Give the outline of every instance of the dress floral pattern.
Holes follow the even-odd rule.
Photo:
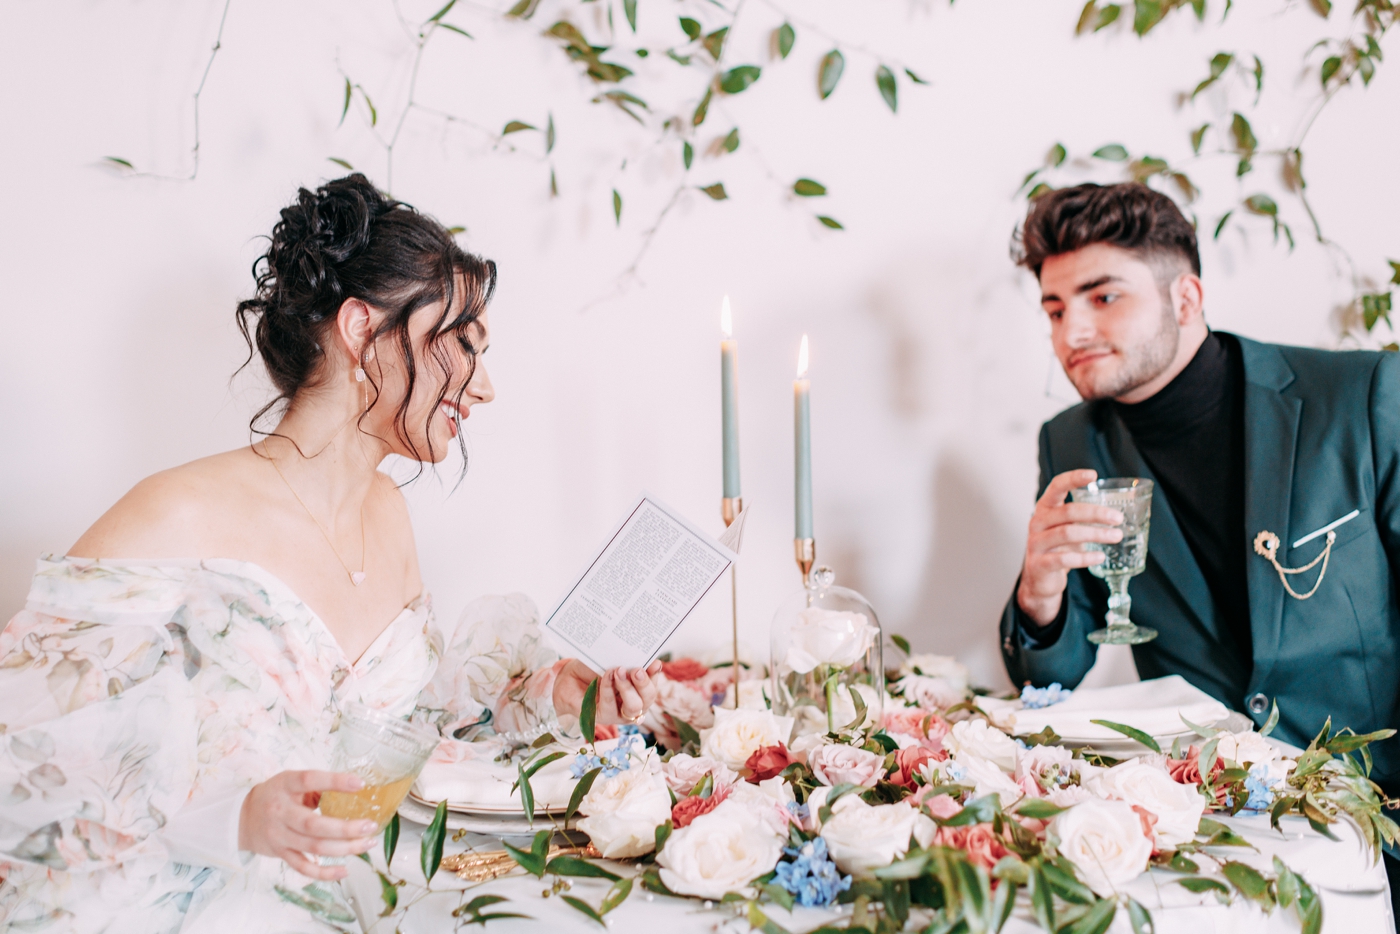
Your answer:
[[[54,932],[301,931],[356,930],[354,918],[335,884],[312,882],[278,860],[237,850],[238,815],[249,787],[287,769],[327,769],[340,708],[351,700],[437,725],[446,736],[439,756],[471,758],[464,741],[500,745],[502,734],[538,732],[555,719],[551,700],[557,657],[542,642],[535,607],[522,595],[486,598],[470,606],[457,626],[445,631],[435,623],[426,595],[404,608],[356,662],[348,660],[325,625],[286,585],[256,565],[234,560],[135,562],[53,558],[40,560],[26,606],[0,636],[0,928]]]

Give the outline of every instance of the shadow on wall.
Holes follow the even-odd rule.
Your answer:
[[[998,647],[998,620],[1013,587],[1023,547],[1020,537],[1004,527],[985,488],[972,469],[955,456],[943,454],[934,465],[932,497],[934,533],[911,618],[917,622],[908,634],[915,651],[930,651],[959,658],[971,668],[975,685],[998,690],[1009,686]],[[990,587],[976,585],[978,581],[993,581]]]

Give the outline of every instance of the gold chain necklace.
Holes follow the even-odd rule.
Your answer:
[[[263,445],[265,455],[291,493],[317,527],[329,547],[349,577],[352,584],[357,587],[364,581],[366,574],[364,569],[367,549],[364,528],[364,500],[362,499],[360,511],[361,536],[362,542],[361,567],[359,571],[352,571],[344,561],[328,533],[285,476],[268,450],[264,440]]]

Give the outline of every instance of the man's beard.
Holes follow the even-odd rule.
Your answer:
[[[1119,397],[1153,380],[1169,367],[1176,355],[1180,340],[1180,331],[1169,302],[1164,302],[1158,331],[1149,339],[1129,348],[1116,348],[1123,362],[1121,368],[1115,373],[1106,375],[1097,382],[1072,381],[1084,401]]]

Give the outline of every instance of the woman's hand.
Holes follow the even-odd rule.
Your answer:
[[[284,771],[251,789],[242,806],[239,828],[239,849],[281,859],[304,876],[320,880],[336,880],[348,875],[345,866],[321,866],[311,856],[349,856],[367,852],[374,844],[378,824],[369,820],[349,821],[320,815],[316,810],[322,791],[354,792],[363,787],[363,781],[355,774],[320,771]]]
[[[600,676],[578,659],[567,659],[557,674],[553,694],[556,713],[577,715],[580,710],[584,693],[594,680],[600,680],[597,707],[597,724],[636,723],[657,700],[657,688],[651,677],[661,672],[662,664],[658,659],[645,669],[612,669]]]

